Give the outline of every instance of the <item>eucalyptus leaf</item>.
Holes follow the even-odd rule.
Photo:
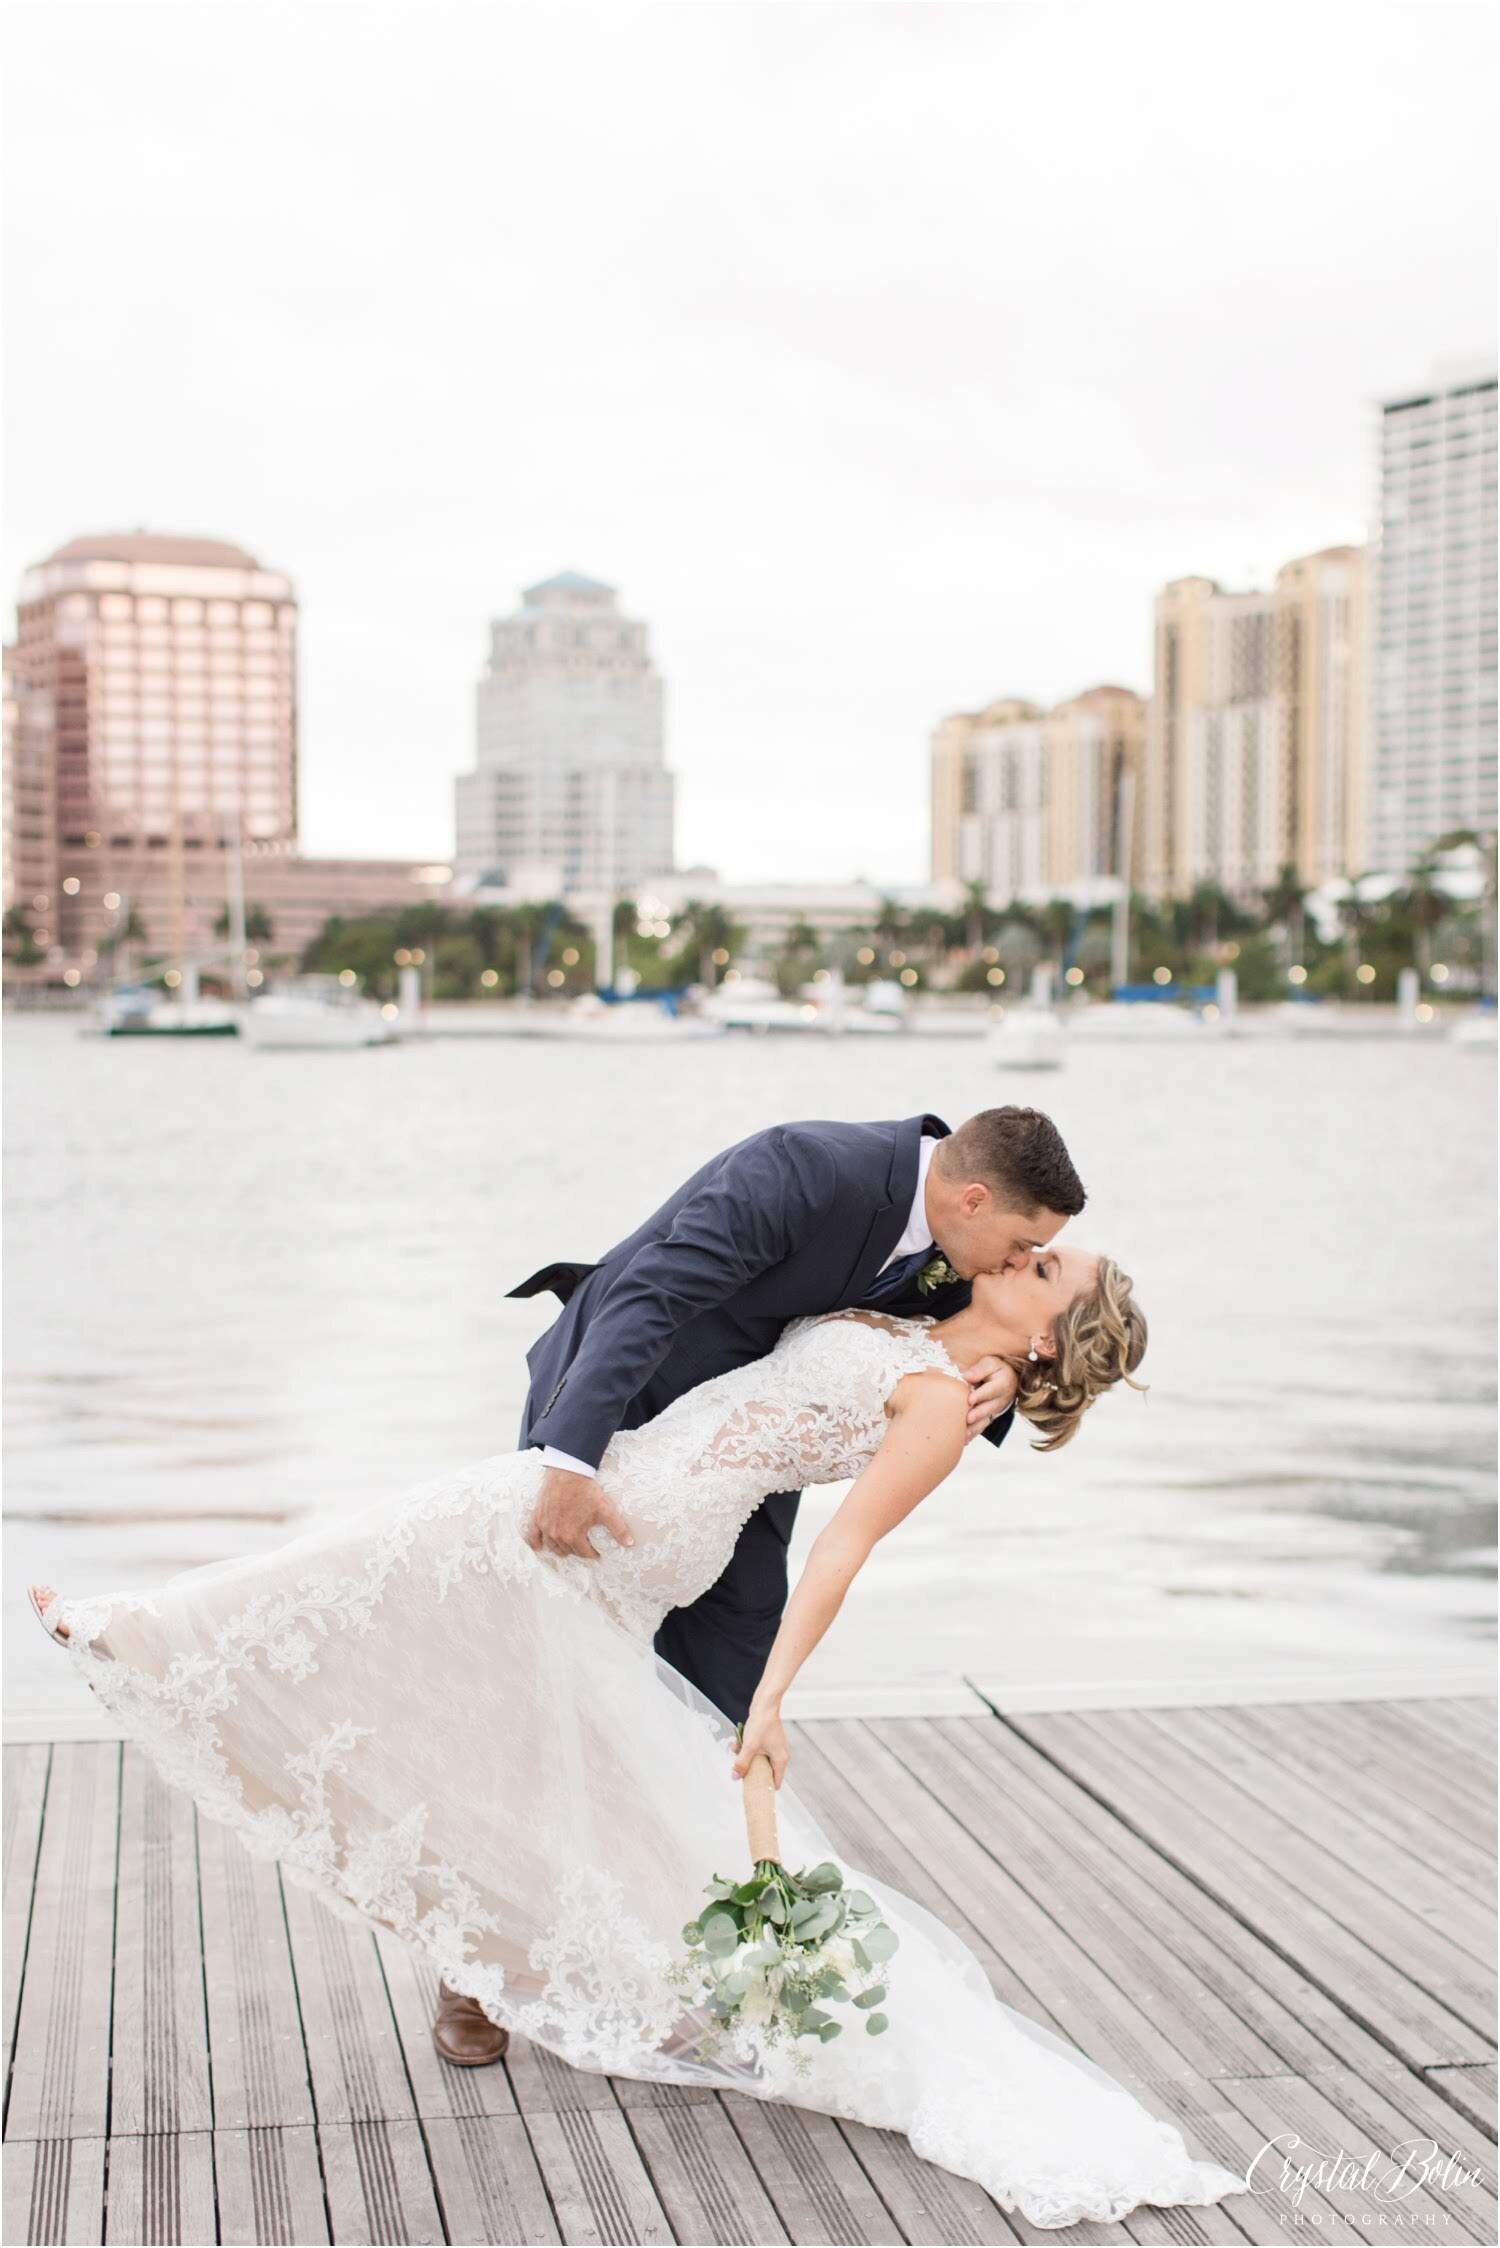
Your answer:
[[[882,1921],[864,1934],[860,1940],[861,1947],[871,1961],[882,1962],[892,1957],[898,1947],[898,1939],[894,1931]]]
[[[803,1885],[809,1892],[816,1893],[836,1891],[842,1888],[843,1878],[840,1869],[830,1861],[824,1861],[803,1874],[801,1878]]]
[[[836,2021],[830,2021],[821,2027],[819,2033],[821,2041],[826,2044],[841,2034],[843,2025]]]
[[[882,1984],[877,1984],[855,1995],[852,2003],[859,2009],[867,2010],[880,2004],[887,1995],[886,1986]]]
[[[875,1914],[879,1911],[874,1901],[865,1891],[854,1891],[849,1894],[846,1900],[847,1910],[850,1916],[866,1916]]]
[[[740,1940],[740,1930],[735,1918],[720,1910],[707,1915],[703,1923],[703,1942],[710,1955],[722,1956],[735,1949]]]
[[[884,2032],[889,2026],[888,2017],[879,2012],[868,2015],[865,2026],[868,2035],[878,2035]]]

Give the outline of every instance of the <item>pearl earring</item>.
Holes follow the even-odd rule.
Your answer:
[[[1039,1354],[1034,1347],[1029,1350],[1028,1355],[1030,1362],[1038,1362]]]

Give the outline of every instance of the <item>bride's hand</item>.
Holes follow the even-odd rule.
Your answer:
[[[789,1762],[789,1746],[779,1712],[759,1714],[753,1708],[744,1726],[743,1737],[732,1766],[731,1777],[742,1781],[756,1755],[764,1754],[771,1763],[775,1785],[780,1787]]]
[[[1015,1402],[1019,1384],[1015,1370],[1000,1358],[988,1354],[963,1370],[970,1385],[970,1396],[966,1442],[978,1435],[995,1419]]]

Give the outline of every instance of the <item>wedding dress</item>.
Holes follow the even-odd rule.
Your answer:
[[[749,1515],[769,1491],[854,1477],[880,1445],[891,1391],[906,1373],[931,1369],[963,1379],[924,1319],[870,1322],[839,1313],[792,1321],[768,1357],[710,1379],[607,1447],[599,1479],[634,1533],[628,1549],[596,1529],[599,1560],[538,1556],[523,1541],[543,1467],[538,1450],[492,1456],[262,1554],[185,1570],[151,1593],[52,1601],[45,1620],[69,1627],[68,1656],[169,1782],[342,1914],[392,1929],[489,2016],[583,2069],[735,2089],[904,2132],[917,2154],[978,2181],[1003,2208],[1046,2228],[1118,2220],[1139,2203],[1208,2205],[1247,2188],[1234,2172],[1190,2154],[1181,2135],[1063,2038],[994,1997],[974,1954],[922,1907],[843,1858],[787,1782],[776,1797],[783,1861],[794,1868],[831,1858],[877,1899],[897,1937],[885,2035],[797,2041],[808,2071],[797,2075],[786,2046],[705,2050],[706,2021],[667,1978],[710,1877],[748,1871],[740,1791],[729,1778],[731,1727],[651,1649],[659,1620],[717,1580]]]

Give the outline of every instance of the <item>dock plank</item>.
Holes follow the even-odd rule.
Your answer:
[[[109,2124],[110,2015],[121,1748],[115,1743],[72,1743],[55,1745],[35,1877],[30,1940],[18,2014],[11,2096],[6,2118],[6,2139],[106,2138]]]
[[[162,2132],[111,2139],[108,2152],[108,2187],[105,2240],[113,2248],[141,2248],[141,2244],[183,2244],[183,2248],[198,2248],[217,2239],[212,2137],[206,2130],[187,2133]]]
[[[1081,1857],[1118,1891],[1129,1914],[1121,1927],[1095,1927],[1090,1937],[1103,1976],[1140,1989],[1153,1962],[1133,1953],[1135,1923],[1153,1928],[1172,1962],[1167,1981],[1177,2012],[1177,2043],[1202,2075],[1312,2074],[1339,2065],[1377,2068],[1393,2059],[1386,2046],[1343,2008],[1337,1990],[1326,1990],[1262,1936],[1260,1930],[1160,1852],[1011,1724],[940,1720],[940,1727],[957,1726],[972,1764],[975,1806],[982,1804],[987,1777],[997,1792],[993,1846],[1007,1852],[1014,1813],[1023,1806],[1066,1858]],[[1211,2020],[1208,2056],[1196,2060],[1198,2024]],[[1066,1891],[1043,1857],[1043,1875],[1054,1898]]]
[[[948,1749],[942,1733],[907,1729],[966,1724],[968,1720],[871,1720],[863,1727],[876,1758],[868,1767],[868,1781],[894,1825],[910,1833],[913,1849],[925,1848],[942,1884],[965,1896],[968,1917],[1013,1965],[1001,1996],[1021,2012],[1082,2048],[1111,2073],[1126,2079],[1186,2066],[1181,2053],[1147,2009],[1106,1983],[1082,1939],[1082,1931],[1055,1915],[1050,1888],[1052,1872],[1029,1883],[1020,1877],[1018,1847],[1010,1837],[997,1849],[973,1831],[972,1780],[965,1768],[959,1779],[955,1809],[949,1784],[930,1769],[921,1781],[892,1744],[905,1741],[909,1755],[942,1761]],[[1044,1852],[1050,1868],[1055,1854]]]
[[[1497,2133],[1497,2065],[1493,2063],[1430,2069],[1424,2073],[1434,2089],[1472,2125],[1493,2140]]]
[[[1286,1821],[1247,1815],[1243,1794],[1217,1779],[1204,1762],[1134,1722],[1148,1712],[1111,1712],[1105,1725],[1089,1714],[1051,1713],[1012,1720],[1106,1802],[1165,1857],[1208,1886],[1223,1905],[1247,1920],[1373,2031],[1375,2023],[1393,2051],[1414,2066],[1488,2058],[1492,2049],[1483,2024],[1487,2018],[1484,1973],[1433,1931],[1392,1905],[1373,1885],[1345,1871]]]
[[[1354,1754],[1318,1724],[1289,1726],[1280,1720],[1280,1713],[1258,1705],[1240,1705],[1213,1712],[1220,1724],[1274,1756],[1291,1756],[1300,1772],[1321,1791],[1329,1805],[1348,1805],[1381,1844],[1391,1840],[1410,1852],[1426,1852],[1428,1863],[1433,1861],[1433,1819],[1405,1784],[1392,1789],[1384,1758],[1367,1751]],[[1483,1905],[1493,1908],[1497,1871],[1495,1854],[1448,1829],[1444,1831],[1439,1864],[1444,1879]]]
[[[829,1721],[837,1735],[829,1751],[850,1783],[876,1805],[893,1844],[926,1866],[921,1892],[909,1892],[970,1943],[990,1977],[992,1988],[1005,2002],[1061,2028],[1050,2007],[1058,1993],[1037,1969],[1036,1945],[1044,1941],[1046,1930],[1004,1867],[994,1862],[864,1720]],[[1020,1942],[1017,1914],[1023,1914],[1027,1941]]]
[[[1171,1713],[1170,1732],[1232,1782],[1262,1811],[1292,1822],[1316,1838],[1319,1849],[1378,1888],[1406,1914],[1415,1915],[1494,1975],[1496,1946],[1492,1894],[1487,1907],[1466,1894],[1450,1879],[1444,1859],[1433,1860],[1428,1834],[1425,1850],[1415,1849],[1399,1837],[1368,1822],[1360,1808],[1342,1796],[1331,1799],[1322,1787],[1304,1780],[1296,1769],[1297,1732],[1279,1750],[1268,1743],[1250,1741],[1211,1710],[1178,1709]]]
[[[797,1787],[834,1842],[835,1848],[879,1883],[888,1882],[939,1917],[970,1946],[1001,1996],[1015,1988],[1019,2003],[1019,1986],[1011,1984],[1009,1968],[966,1916],[961,1899],[949,1893],[923,1854],[904,1844],[884,1817],[884,1798],[869,1791],[870,1761],[865,1735],[855,1720],[827,1720],[790,1726]]]
[[[200,1817],[198,1834],[200,1903],[204,1951],[204,1975],[216,2127],[222,2132],[308,2126],[314,2119],[299,2007],[277,1866],[251,1856],[226,1826]]]
[[[318,2127],[324,2179],[334,2243],[366,2248],[423,2248],[446,2240],[420,2127],[416,2121],[377,2117]]]
[[[678,2241],[695,2243],[695,2248],[777,2248],[789,2239],[738,2135],[714,2094],[706,2103],[689,2106],[651,2105],[630,2108],[630,2126]]]
[[[942,2242],[945,2248],[991,2248],[1017,2240],[1019,2234],[993,2200],[976,2183],[921,2159],[903,2135],[840,2119],[838,2128],[908,2243]]]
[[[46,1744],[28,1744],[7,1748],[3,1761],[3,1963],[3,1997],[4,2081],[8,2080],[30,1923],[51,1751]]]
[[[59,2248],[95,2248],[103,2240],[105,2143],[102,2138],[65,2138],[14,2140],[7,2144],[3,2167],[4,2240],[12,2248],[31,2248],[31,2244],[59,2244]]]
[[[574,2069],[545,2048],[513,2034],[503,2064],[520,2111],[528,2117],[574,2109],[614,2110],[618,2104],[609,2078],[593,2071]]]
[[[556,2243],[559,2235],[541,2172],[526,2126],[517,2114],[480,2114],[431,2117],[425,2125],[426,2148],[449,2240],[466,2243]]]
[[[195,1809],[189,1796],[166,1785],[142,1751],[128,1744],[123,1752],[120,1817],[120,1853],[114,1957],[111,2136],[191,2134],[212,2127],[198,1898]],[[178,2195],[178,2174],[169,2163],[147,2186]]]
[[[315,2131],[309,2126],[271,2127],[220,2129],[213,2134],[219,2217],[218,2241],[226,2248],[261,2248],[261,2244],[278,2244],[278,2248],[324,2248],[330,2237],[324,2200],[321,2164]]]
[[[416,2112],[373,1934],[333,1914],[306,1890],[286,1881],[284,1896],[312,2094],[320,2125],[350,2125],[369,2121],[414,2119]]]
[[[610,2109],[570,2107],[532,2113],[526,2124],[563,2241],[591,2248],[601,2244],[640,2244],[640,2248],[667,2248],[675,2236],[623,2114],[611,2104]]]
[[[416,2112],[421,2117],[474,2118],[484,2116],[514,2116],[517,2112],[515,2094],[502,2064],[460,2068],[442,2060],[433,2044],[430,2029],[437,2009],[439,1976],[429,1961],[390,1933],[376,1936],[377,1950],[398,2032]]]
[[[812,2111],[761,2101],[735,2093],[723,2095],[723,2104],[791,2241],[800,2244],[890,2244],[890,2248],[901,2248],[903,2233],[832,2118]]]
[[[1399,1770],[1402,1785],[1439,1825],[1493,1855],[1496,1850],[1492,1758],[1437,1735],[1425,1718],[1412,1713],[1413,1705],[1348,1703],[1319,1709],[1319,1724],[1355,1752],[1379,1759],[1386,1768]]]
[[[922,1768],[924,1783],[991,1856],[1003,1861],[1059,1933],[1045,1940],[1080,1950],[1086,1965],[1069,1973],[1070,2003],[1065,2032],[1124,2080],[1195,2070],[1256,2071],[1280,2066],[1277,2049],[1257,2034],[1234,2001],[1243,1976],[1226,1968],[1220,1946],[1226,1915],[1211,1932],[1186,1912],[1185,1882],[1113,1820],[1101,1829],[1077,1791],[1050,1792],[1034,1755],[1015,1742],[1002,1750],[993,1722],[958,1719],[884,1721],[875,1729],[910,1766]]]

